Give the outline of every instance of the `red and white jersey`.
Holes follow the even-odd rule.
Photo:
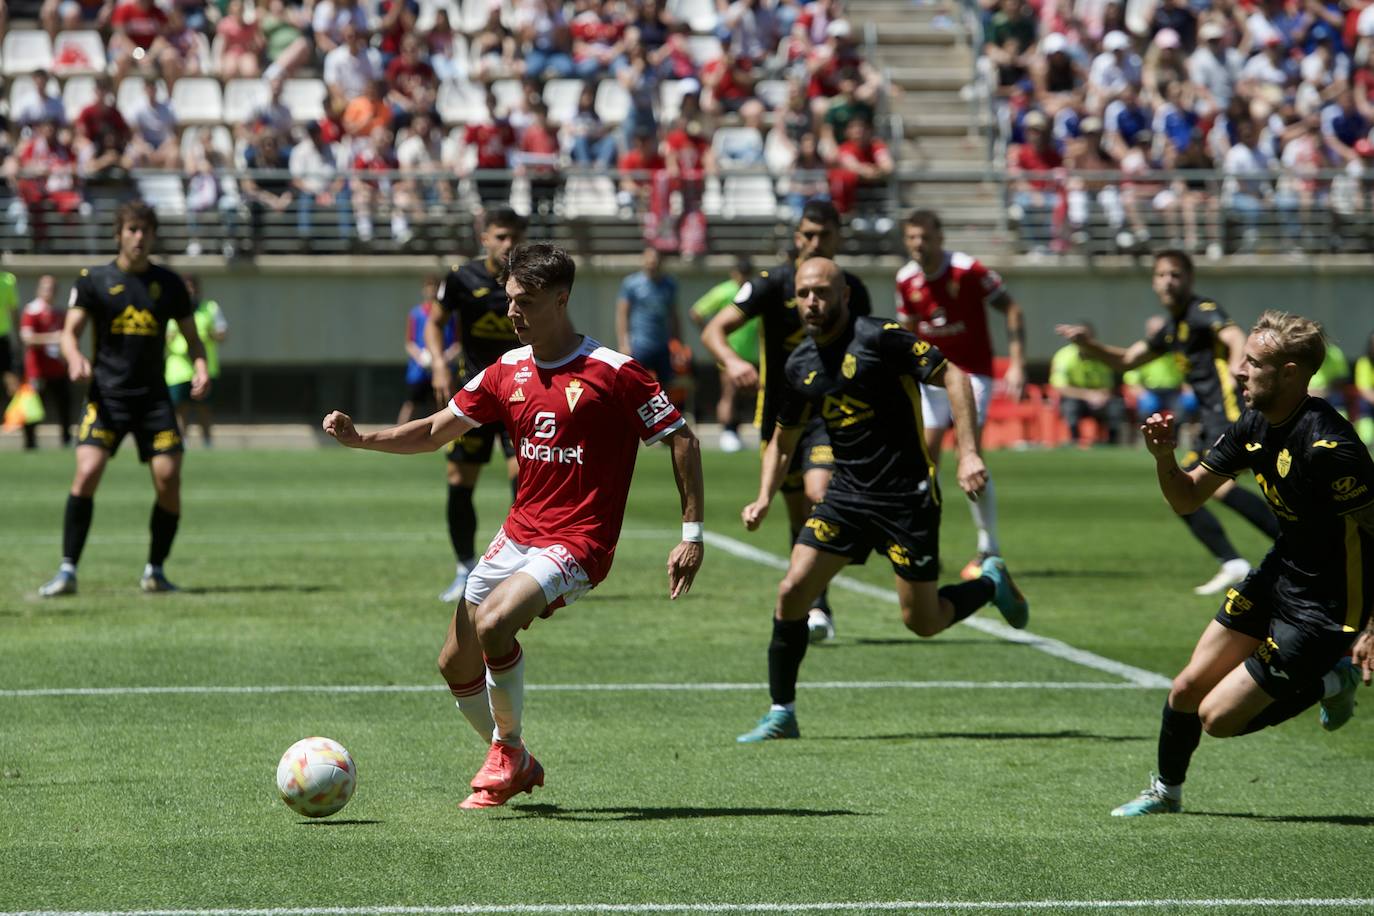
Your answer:
[[[999,274],[963,252],[946,252],[943,265],[938,273],[928,276],[915,260],[909,262],[896,275],[896,309],[898,317],[906,321],[915,320],[915,333],[937,346],[947,359],[966,372],[991,376],[993,372],[993,356],[987,318],[987,304],[1005,291]]]
[[[604,579],[610,568],[622,523],[639,443],[654,443],[684,426],[685,421],[652,375],[633,359],[585,336],[581,347],[556,365],[535,359],[529,346],[511,350],[472,378],[450,401],[450,411],[479,425],[501,421],[518,446],[519,480],[517,495],[503,526],[508,538],[524,546],[541,547],[560,544],[571,550],[594,584]]]

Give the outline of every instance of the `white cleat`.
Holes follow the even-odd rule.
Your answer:
[[[455,578],[448,588],[439,596],[439,600],[449,604],[456,604],[463,596],[466,584],[470,570],[464,565],[460,564],[457,568]]]
[[[47,598],[65,595],[72,595],[77,593],[77,579],[74,572],[60,570],[52,579],[39,588],[38,593],[40,597]]]
[[[809,634],[809,641],[814,644],[835,640],[835,628],[832,617],[820,608],[812,608],[808,613],[807,623]]]
[[[738,435],[734,431],[728,430],[724,430],[720,435],[719,446],[721,451],[725,453],[737,453],[743,449],[743,444]]]
[[[1238,558],[1224,562],[1215,576],[1205,583],[1193,589],[1196,595],[1212,595],[1220,593],[1228,588],[1244,581],[1251,571],[1251,565],[1244,559]]]

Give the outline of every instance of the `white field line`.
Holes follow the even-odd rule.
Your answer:
[[[441,684],[423,685],[215,685],[95,687],[0,689],[0,698],[36,698],[49,697],[196,694],[291,694],[308,693],[331,694],[426,693],[447,689]],[[993,681],[827,681],[798,684],[800,690],[909,690],[932,689],[966,690],[971,689],[1007,690],[1125,690],[1145,689],[1144,685],[1128,682],[1027,682]],[[532,692],[730,692],[734,691],[763,692],[769,687],[766,683],[719,682],[715,683],[637,683],[527,684],[525,690]]]
[[[713,903],[463,904],[439,906],[311,907],[112,910],[39,910],[0,912],[0,916],[439,916],[479,914],[693,913],[925,911],[1146,910],[1173,908],[1262,910],[1276,908],[1363,908],[1374,906],[1374,898],[1171,898],[1152,900],[889,901],[846,901],[798,903]]]
[[[1156,673],[1097,655],[1055,639],[1036,635],[1028,631],[1014,629],[1002,622],[976,616],[967,618],[961,624],[1008,641],[1022,644],[1078,665],[1120,677],[1141,687],[1168,689],[1172,683],[1171,679]],[[708,531],[705,535],[707,543],[732,555],[780,570],[785,570],[789,564],[785,559],[719,533]],[[842,575],[831,581],[833,586],[896,604],[898,599],[894,590],[876,586]]]
[[[438,527],[424,530],[367,532],[363,531],[274,531],[254,532],[248,539],[240,535],[189,532],[178,536],[177,543],[218,544],[237,544],[251,547],[257,544],[305,544],[411,542],[432,541],[447,544],[447,537]],[[0,547],[61,544],[61,534],[54,533],[45,535],[0,535]],[[145,544],[148,540],[147,532],[91,535],[87,544]],[[676,533],[665,529],[625,529],[619,534],[622,540],[662,540],[667,544],[670,537],[676,537]]]

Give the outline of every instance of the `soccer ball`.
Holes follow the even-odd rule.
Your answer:
[[[309,737],[296,742],[285,752],[277,768],[276,779],[279,793],[284,803],[295,812],[311,818],[326,817],[339,811],[347,804],[356,787],[357,769],[349,752],[339,742],[323,737]]]

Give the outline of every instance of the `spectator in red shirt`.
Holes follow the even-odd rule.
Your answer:
[[[885,214],[888,186],[887,182],[895,168],[894,161],[884,142],[874,136],[872,124],[866,118],[856,117],[848,122],[845,131],[845,141],[838,146],[836,153],[836,166],[831,179],[832,199],[841,213],[857,212],[856,228],[866,228],[860,221],[872,221],[876,231],[885,232],[891,228],[891,221]]]
[[[220,43],[219,76],[223,79],[240,78],[257,78],[261,72],[261,56],[266,44],[262,31],[256,18],[250,23],[244,19],[243,0],[230,0],[225,13],[216,25],[215,32]]]
[[[162,35],[167,25],[167,15],[151,0],[128,0],[116,7],[111,18],[112,33],[108,43],[109,55],[114,64],[116,77],[122,78],[132,66],[142,67],[145,60],[152,64],[150,54],[154,41]]]
[[[701,100],[703,110],[709,115],[718,116],[722,114],[739,112],[748,103],[760,104],[754,96],[754,85],[757,79],[750,59],[737,57],[729,49],[722,47],[721,55],[703,66],[701,74],[703,89]]]
[[[358,139],[350,167],[355,174],[350,183],[352,205],[355,213],[357,236],[362,243],[370,242],[373,237],[373,210],[376,204],[389,198],[390,180],[361,177],[369,172],[385,172],[396,168],[390,154],[392,139],[386,128],[378,128],[373,135]],[[403,214],[398,210],[392,215],[392,235],[403,244],[410,239],[410,231]]]
[[[55,121],[45,119],[39,122],[20,146],[16,157],[7,162],[7,168],[15,171],[11,177],[30,216],[34,239],[40,246],[46,238],[46,216],[47,212],[90,214],[91,207],[83,199],[76,173],[76,156],[59,131]]]
[[[652,127],[636,128],[632,147],[621,155],[618,165],[621,174],[618,202],[621,207],[627,209],[641,208],[647,210],[655,178],[666,166],[658,147],[656,132]]]
[[[475,179],[476,189],[483,208],[509,204],[511,185],[511,178],[504,176],[479,174],[485,170],[505,170],[509,168],[511,155],[518,145],[517,138],[508,118],[498,115],[496,98],[493,92],[488,88],[486,102],[490,118],[484,122],[469,124],[464,130],[464,144],[475,151],[475,168],[479,173]]]
[[[573,45],[574,72],[577,77],[586,80],[596,79],[607,74],[615,75],[626,64],[625,45],[626,21],[612,0],[581,0],[570,27]]]
[[[645,223],[646,241],[661,251],[679,251],[685,258],[692,259],[706,253],[706,221],[702,206],[706,176],[715,173],[716,169],[711,143],[700,120],[681,118],[666,136],[664,144],[664,170],[655,175],[653,195]],[[670,210],[672,192],[680,193],[681,213],[675,233]]]
[[[65,320],[65,310],[55,305],[56,280],[51,274],[39,277],[35,299],[25,306],[20,319],[20,339],[25,349],[24,368],[26,380],[39,394],[43,401],[47,415],[58,424],[63,448],[71,445],[71,394],[66,365],[60,350],[61,331]],[[33,449],[37,447],[36,437],[37,423],[24,426],[24,449]]]
[[[529,178],[532,210],[545,214],[553,214],[554,200],[561,183],[559,175],[559,160],[560,146],[557,130],[549,121],[547,108],[541,101],[530,106],[531,122],[521,131],[516,161],[516,173]]]
[[[401,41],[399,55],[393,58],[387,66],[385,74],[388,89],[386,98],[398,123],[405,123],[419,113],[427,113],[435,97],[438,83],[434,69],[422,58],[420,38],[414,34],[407,34]]]
[[[102,75],[95,79],[96,99],[79,113],[75,123],[77,144],[92,142],[96,137],[112,130],[120,146],[127,146],[132,138],[132,133],[127,123],[115,106],[115,97],[113,81],[108,76]]]
[[[1027,173],[1049,173],[1062,168],[1062,157],[1054,145],[1046,116],[1039,111],[1031,111],[1022,121],[1027,142],[1011,147],[1008,152],[1008,175],[1013,179],[1014,197],[1014,217],[1019,219],[1022,236],[1037,252],[1047,251],[1052,240],[1051,221],[1059,203],[1059,181],[1056,175]]]

